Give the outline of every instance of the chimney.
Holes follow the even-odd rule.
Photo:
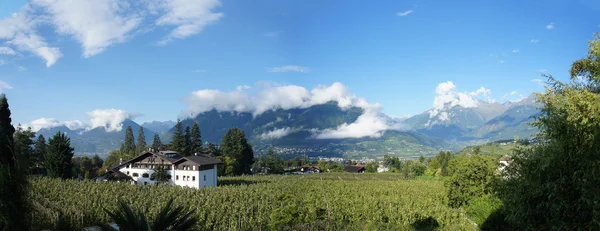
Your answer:
[[[152,151],[152,148],[150,147],[149,146],[148,151]]]
[[[122,164],[122,160],[124,159],[120,158],[119,163],[120,164]]]

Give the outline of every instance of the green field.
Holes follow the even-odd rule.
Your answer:
[[[509,156],[513,154],[513,150],[517,147],[517,144],[513,142],[507,143],[503,145],[498,143],[491,142],[491,143],[482,144],[477,146],[480,147],[480,154],[486,155],[490,155],[496,157],[500,157],[504,155],[509,155]],[[461,154],[473,154],[476,146],[467,146],[462,150],[458,153]]]
[[[232,177],[219,177],[219,187],[199,190],[172,186],[145,186],[122,183],[49,179],[45,178],[31,180],[31,197],[33,204],[36,228],[48,228],[54,222],[58,212],[62,213],[67,222],[78,227],[84,227],[111,222],[102,208],[113,209],[119,198],[129,201],[133,207],[142,208],[151,216],[172,197],[179,203],[196,209],[195,214],[200,220],[198,230],[317,230],[476,230],[475,225],[466,216],[462,209],[453,209],[447,206],[447,198],[441,181],[426,179],[407,180],[396,174],[354,174],[340,173],[335,174],[285,175]]]

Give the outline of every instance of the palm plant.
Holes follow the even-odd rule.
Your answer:
[[[181,231],[192,230],[198,221],[198,218],[192,217],[194,210],[187,211],[183,206],[173,206],[173,199],[170,199],[166,205],[160,211],[153,220],[149,221],[146,217],[146,215],[139,210],[135,211],[124,201],[118,201],[118,208],[112,211],[105,210],[119,228],[120,231],[161,231],[165,230],[174,231]],[[116,229],[108,225],[102,225],[101,228],[104,231],[116,231]]]

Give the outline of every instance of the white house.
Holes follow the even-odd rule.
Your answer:
[[[117,166],[110,169],[117,170],[133,179],[132,184],[156,184],[153,175],[155,170],[158,166],[162,166],[170,176],[168,183],[172,185],[185,186],[194,188],[213,187],[217,187],[217,166],[221,161],[203,154],[197,154],[190,156],[183,156],[174,151],[160,151],[156,152],[151,149],[130,160],[124,162],[121,160]]]

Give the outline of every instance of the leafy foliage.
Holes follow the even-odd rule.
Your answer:
[[[53,137],[49,139],[48,145],[48,149],[47,154],[45,158],[45,166],[49,177],[63,178],[64,179],[71,178],[72,174],[72,164],[71,160],[74,154],[73,149],[70,145],[70,139],[63,133],[59,131]]]
[[[150,179],[158,182],[159,183],[164,183],[169,181],[170,180],[172,176],[168,174],[166,170],[164,169],[162,165],[158,165],[155,169],[155,171],[152,175]]]
[[[124,201],[118,201],[118,208],[112,211],[105,210],[119,227],[119,230],[126,231],[162,231],[164,230],[179,231],[193,230],[192,229],[199,220],[191,215],[195,212],[192,210],[188,211],[182,206],[173,207],[173,199],[170,199],[164,207],[160,209],[160,211],[153,220],[149,221],[144,213],[139,210],[135,211]],[[115,231],[117,230],[108,225],[101,226],[103,231]]]
[[[128,201],[132,208],[141,208],[147,217],[157,217],[166,201],[173,197],[173,203],[197,208],[191,217],[200,220],[193,229],[198,230],[267,230],[271,227],[281,227],[277,230],[371,230],[375,229],[412,230],[412,227],[435,226],[442,230],[471,230],[475,229],[466,218],[465,213],[447,206],[447,198],[444,192],[442,182],[426,180],[404,180],[400,174],[358,174],[333,173],[329,174],[283,175],[228,177],[219,177],[220,187],[205,189],[194,189],[161,185],[154,186],[132,185],[127,183],[62,180],[43,178],[32,179],[32,187],[31,200],[35,202],[36,231],[50,227],[57,211],[64,214],[66,222],[81,227],[110,223],[114,221],[102,208],[112,211],[120,208],[117,202],[121,200]]]
[[[497,168],[496,160],[492,157],[480,155],[461,155],[454,158],[449,161],[448,170],[449,176],[444,179],[446,190],[449,200],[449,205],[456,208],[464,205],[472,198],[485,195],[491,192],[491,187],[494,180],[495,172]]]
[[[14,143],[13,136],[15,130],[11,123],[11,114],[7,100],[6,95],[0,95],[0,230],[28,230],[28,224],[27,215],[28,209],[26,198],[27,186],[27,181],[25,177],[25,167],[22,162],[17,161],[21,159],[14,150]]]
[[[38,166],[44,163],[44,157],[46,154],[47,150],[47,146],[45,138],[43,135],[39,135],[35,143],[34,148],[33,154],[31,157],[31,161],[32,165],[30,166]]]
[[[33,138],[35,137],[35,133],[30,129],[32,128],[24,129],[19,125],[16,129],[14,135],[14,151],[19,158],[20,162],[27,166],[32,166],[31,159],[34,154],[33,144],[34,144]]]
[[[436,156],[428,160],[427,164],[427,168],[425,174],[431,176],[443,177],[448,175],[448,165],[453,156],[451,152],[447,151],[440,151]]]
[[[237,128],[230,128],[226,134],[223,138],[222,143],[220,147],[220,151],[225,157],[224,161],[225,165],[225,174],[230,176],[235,175],[249,174],[251,167],[253,163],[254,156],[253,151],[251,146],[246,139],[244,133],[241,129]]]
[[[136,154],[143,153],[141,152],[147,151],[146,146],[147,146],[146,141],[146,140],[143,127],[141,125],[138,132],[137,143],[137,149]]]
[[[600,208],[597,203],[600,199],[600,60],[600,37],[597,33],[589,46],[588,57],[575,61],[571,68],[571,83],[561,83],[551,76],[547,76],[549,86],[544,94],[538,94],[538,100],[543,106],[541,113],[534,125],[540,129],[539,142],[533,145],[519,147],[513,156],[511,165],[507,167],[504,175],[506,179],[499,194],[504,204],[508,220],[524,229],[555,230],[600,230]]]

